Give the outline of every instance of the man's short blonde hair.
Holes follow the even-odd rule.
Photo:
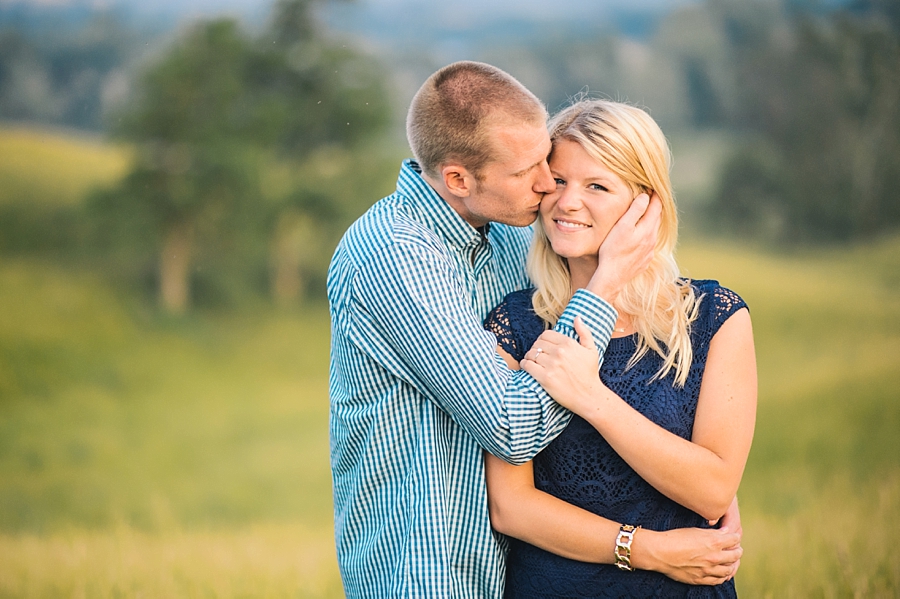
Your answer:
[[[511,75],[496,67],[479,62],[461,61],[449,65],[434,73],[422,86],[413,99],[407,117],[407,137],[414,156],[425,174],[435,178],[439,177],[439,166],[450,161],[458,161],[477,178],[482,168],[493,160],[493,147],[489,132],[490,127],[495,124],[512,126],[524,124],[544,124],[548,113],[541,101]]]

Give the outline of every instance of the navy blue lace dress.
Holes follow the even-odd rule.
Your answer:
[[[534,460],[535,484],[537,488],[613,521],[632,524],[659,531],[685,527],[709,527],[703,517],[669,499],[653,488],[625,463],[596,430],[582,418],[574,416],[567,428]],[[657,424],[686,439],[691,438],[699,390],[711,339],[728,317],[746,305],[741,298],[715,281],[691,281],[701,299],[699,315],[690,330],[694,359],[684,388],[673,387],[673,374],[648,384],[663,362],[658,355],[651,351],[631,369],[625,369],[636,348],[636,336],[612,338],[600,370],[601,380],[633,407]],[[516,539],[510,539],[505,595],[508,599],[543,598],[651,597],[737,597],[733,580],[715,587],[683,585],[656,572],[643,571],[625,572],[614,566],[580,562],[558,556]],[[533,289],[512,293],[487,317],[485,327],[496,334],[499,345],[517,360],[521,359],[544,329],[544,324],[532,309]]]

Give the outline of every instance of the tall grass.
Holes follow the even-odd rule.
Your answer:
[[[188,321],[164,319],[119,295],[96,278],[29,261],[13,261],[0,265],[0,563],[0,597],[118,596],[339,596],[340,588],[332,546],[327,434],[327,315],[320,306],[301,314],[269,313],[264,316],[209,315]]]
[[[204,313],[169,319],[93,273],[68,271],[45,260],[0,256],[0,597],[340,597],[341,589],[334,557],[327,431],[328,315],[323,305],[290,312],[263,307],[253,313]],[[765,249],[712,240],[686,244],[679,259],[690,276],[716,278],[748,299],[754,324],[760,373],[760,399],[756,437],[740,492],[746,551],[737,580],[743,597],[890,597],[900,595],[900,414],[900,239],[896,237],[849,248],[779,256]],[[23,131],[0,130],[0,202],[19,201],[74,204],[90,185],[120,175],[127,153],[100,145]]]
[[[331,544],[330,534],[293,524],[289,525],[263,525],[234,530],[200,531],[186,532],[174,529],[162,534],[152,534],[125,527],[101,531],[77,530],[45,536],[30,535],[0,536],[0,596],[51,597],[198,597],[339,597],[342,593],[332,553],[324,549]]]
[[[323,423],[327,414],[327,316],[321,307],[302,315],[268,315],[264,318],[219,316],[185,322],[162,319],[116,303],[116,295],[100,281],[81,278],[30,262],[0,265],[0,340],[2,409],[0,425],[0,529],[50,532],[71,526],[104,527],[122,523],[151,531],[173,524],[195,526],[241,525],[300,516],[317,525],[329,518],[327,431]]]
[[[853,248],[779,257],[726,243],[689,245],[680,254],[692,276],[716,276],[747,298],[753,318],[759,366],[760,394],[756,435],[740,492],[746,553],[737,580],[740,593],[749,597],[893,597],[900,594],[900,490],[900,300],[900,239],[893,238]]]

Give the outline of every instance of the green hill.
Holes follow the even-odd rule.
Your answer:
[[[125,174],[130,162],[130,151],[124,147],[114,146],[93,137],[57,131],[0,125],[0,206],[16,202],[56,205],[71,205],[80,202],[92,187],[111,183]]]

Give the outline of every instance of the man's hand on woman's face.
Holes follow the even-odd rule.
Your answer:
[[[612,304],[624,286],[649,265],[654,253],[660,227],[662,206],[660,199],[654,191],[651,199],[646,193],[638,195],[625,213],[612,228],[598,251],[599,264],[597,270],[586,288]]]

